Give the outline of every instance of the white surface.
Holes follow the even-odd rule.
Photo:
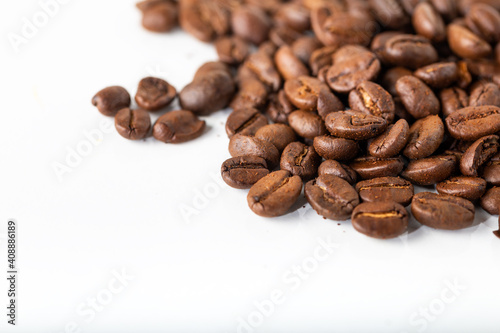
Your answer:
[[[151,138],[139,143],[124,140],[112,128],[82,161],[59,181],[52,167],[55,162],[65,163],[68,152],[87,140],[83,132],[97,129],[104,118],[89,102],[95,91],[109,85],[123,85],[133,94],[139,79],[150,74],[165,78],[179,89],[189,82],[198,65],[215,58],[214,50],[181,32],[161,36],[146,32],[139,25],[140,16],[132,1],[70,1],[15,54],[7,38],[9,32],[20,33],[24,17],[30,18],[41,9],[37,1],[1,1],[0,10],[2,53],[0,87],[2,99],[0,225],[4,234],[8,218],[15,218],[19,225],[19,300],[18,325],[14,330],[6,324],[5,310],[1,311],[1,332],[65,332],[66,325],[76,322],[80,332],[237,332],[240,318],[252,317],[256,332],[499,332],[500,241],[492,235],[498,220],[478,210],[476,227],[450,233],[422,227],[393,241],[372,240],[354,231],[349,222],[325,221],[308,208],[277,219],[261,219],[250,212],[246,204],[246,192],[220,185],[219,166],[228,156],[224,124],[227,110],[206,118],[210,130],[200,139],[181,145],[165,145]],[[97,295],[106,297],[108,284],[113,282],[113,270],[124,270],[135,278],[93,317],[85,302]],[[280,291],[284,293],[275,309],[259,323],[255,302],[267,302]],[[321,239],[331,239],[336,243],[331,254],[317,249]],[[430,305],[437,314],[426,320],[414,314]],[[299,278],[291,269],[304,263],[310,273]],[[6,304],[6,280],[0,279],[0,304]],[[190,206],[197,211],[189,219],[183,218],[179,208]],[[454,295],[447,285],[455,280],[465,288]],[[5,268],[5,239],[1,239],[0,267]],[[210,198],[203,200],[197,193],[209,190]]]

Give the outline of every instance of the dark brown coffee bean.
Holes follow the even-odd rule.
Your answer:
[[[405,206],[409,205],[413,196],[414,192],[413,186],[410,182],[399,177],[381,177],[379,178],[375,178],[368,180],[362,181],[356,184],[356,188],[362,201],[369,202],[374,202],[393,201]]]
[[[493,106],[481,106],[477,107],[469,107],[458,110],[447,117],[445,121],[449,132],[454,138],[462,140],[474,141],[484,136],[494,134],[500,131],[500,108]]]
[[[455,171],[457,164],[457,157],[453,155],[439,155],[417,160],[410,161],[406,169],[401,174],[401,176],[417,185],[432,185],[445,180]]]
[[[295,78],[310,74],[308,69],[301,60],[296,57],[289,45],[284,45],[279,48],[275,54],[275,60],[276,66],[282,77],[286,80]]]
[[[225,36],[230,29],[229,15],[230,16],[229,8],[221,2],[209,2],[198,0],[184,0],[179,3],[179,23],[184,30],[199,40],[207,42],[212,40],[217,36]]]
[[[130,106],[131,100],[129,93],[123,87],[117,86],[112,86],[103,89],[96,94],[92,99],[92,103],[103,115],[110,116],[114,116],[120,109],[126,108]]]
[[[390,202],[378,202],[374,203],[370,202],[362,203],[355,208],[352,215],[352,224],[355,230],[367,236],[379,239],[388,239],[397,237],[406,232],[408,225],[408,214],[405,208],[401,205],[397,203],[388,201]]]
[[[345,139],[332,137],[327,135],[319,136],[314,138],[314,147],[317,153],[322,157],[326,159],[337,160],[350,160],[354,158],[358,153],[359,149],[357,142],[352,140]]]
[[[267,118],[256,109],[252,108],[236,109],[231,113],[227,119],[225,128],[227,134],[229,138],[238,133],[251,136],[255,135],[258,129],[268,124]]]
[[[457,87],[454,87],[445,89],[440,92],[440,99],[442,107],[442,112],[445,118],[450,115],[459,109],[461,109],[469,106],[469,98],[467,94],[464,90]]]
[[[288,144],[284,150],[281,157],[280,164],[281,169],[289,171],[293,175],[299,176],[304,180],[308,180],[316,176],[318,167],[321,161],[321,157],[315,151],[314,147],[306,145],[300,142],[293,142]]]
[[[479,171],[478,169],[490,159],[490,158],[497,153],[499,146],[499,137],[496,135],[490,135],[479,139],[470,146],[463,155],[463,156],[460,162],[460,170],[464,176],[478,176]]]
[[[140,81],[138,87],[137,92],[135,96],[135,100],[138,106],[146,110],[155,111],[165,107],[169,105],[173,101],[177,94],[176,89],[164,80],[158,78],[150,77],[146,77]]]
[[[254,136],[257,138],[272,143],[280,152],[284,150],[287,145],[293,142],[297,139],[296,135],[292,128],[284,124],[272,124],[266,125],[258,129]]]
[[[300,136],[307,139],[313,139],[317,136],[325,135],[327,132],[325,125],[321,117],[314,113],[309,111],[299,110],[292,112],[288,117],[288,121],[291,128]]]
[[[469,106],[480,106],[487,105],[500,106],[500,88],[496,84],[488,82],[477,82],[472,88],[469,100]]]
[[[318,75],[319,71],[326,66],[330,67],[332,63],[332,59],[333,55],[337,50],[339,46],[325,46],[314,51],[311,55],[309,62],[309,66],[311,69],[313,75]]]
[[[377,20],[381,25],[389,28],[396,29],[401,28],[409,22],[409,18],[404,10],[401,6],[399,2],[394,0],[369,0],[370,6]]]
[[[281,77],[276,68],[274,63],[273,56],[264,50],[259,50],[248,57],[245,63],[248,68],[252,70],[262,82],[269,86],[272,91],[278,91],[281,86],[282,81]]]
[[[401,67],[394,67],[392,68],[387,70],[383,76],[381,82],[382,86],[393,96],[397,96],[396,84],[399,79],[404,76],[410,76],[414,74],[409,70],[405,68]]]
[[[474,205],[469,201],[459,197],[443,194],[439,194],[428,192],[420,192],[413,197],[411,209],[412,213],[416,220],[422,224],[436,229],[455,230],[466,228],[473,224],[475,212]]]
[[[396,119],[403,119],[407,121],[408,123],[412,123],[416,120],[415,119],[405,108],[401,101],[401,100],[398,96],[394,97],[395,109],[395,113]]]
[[[390,126],[386,131],[379,136],[375,138],[369,143],[368,147],[368,151],[370,155],[380,158],[386,158],[395,156],[399,154],[401,150],[405,147],[410,137],[409,134],[409,126],[407,121],[403,119],[399,119],[395,124]]]
[[[434,42],[439,42],[443,41],[446,37],[446,31],[444,22],[441,16],[431,4],[426,2],[420,2],[415,8],[412,16],[412,20],[413,26],[416,32],[420,35],[425,37]]]
[[[440,109],[440,105],[439,101],[432,91],[427,85],[417,78],[412,76],[404,76],[397,81],[396,85],[396,89],[400,98],[406,109],[411,115],[417,119],[423,118],[429,115],[435,115],[439,113]]]
[[[301,32],[310,29],[310,11],[299,3],[289,2],[291,3],[284,3],[279,5],[276,12],[274,15],[274,21],[290,29]]]
[[[250,47],[248,43],[242,39],[238,37],[234,36],[228,37],[223,37],[217,40],[214,45],[220,61],[231,65],[236,64],[240,64],[246,59],[250,52]]]
[[[464,198],[473,201],[478,199],[485,193],[486,189],[486,182],[483,178],[473,177],[460,176],[458,177],[454,177],[437,184],[436,189],[440,194],[444,194],[456,196]]]
[[[153,136],[158,140],[167,143],[181,143],[192,140],[202,135],[206,126],[205,121],[200,120],[195,114],[190,111],[185,110],[169,111],[159,118],[154,125],[153,130]]]
[[[308,64],[310,60],[313,53],[322,46],[318,39],[313,36],[303,36],[295,41],[291,46],[292,51],[297,58],[301,60],[304,64]]]
[[[388,40],[382,53],[384,61],[396,66],[400,66],[412,69],[417,69],[435,62],[438,60],[438,54],[427,38],[420,36],[404,34],[402,35],[398,35]]]
[[[117,113],[115,117],[115,126],[119,134],[123,137],[130,140],[138,140],[147,137],[151,128],[151,120],[149,115],[146,111],[141,109],[137,109],[133,110],[129,108],[124,108]]]
[[[293,112],[295,108],[286,96],[285,91],[281,90],[276,94],[271,95],[269,99],[269,103],[266,110],[266,113],[270,119],[274,122],[279,123],[288,124],[288,115]]]
[[[324,160],[320,165],[318,169],[318,176],[327,175],[333,175],[343,179],[352,185],[355,184],[357,177],[356,173],[353,169],[346,165],[338,162],[334,160]]]
[[[343,47],[335,52],[333,56],[333,66],[327,71],[327,84],[335,91],[341,93],[347,93],[353,89],[363,81],[371,80],[377,76],[380,70],[381,66],[379,61],[375,55],[367,49],[361,46],[355,45],[349,45]]]
[[[141,10],[143,15],[142,20],[142,26],[149,31],[158,32],[168,32],[177,26],[178,20],[178,5],[174,2],[166,0],[155,0],[151,1],[144,1],[137,3],[137,7]]]
[[[365,140],[376,136],[383,132],[387,127],[387,121],[383,118],[374,116],[359,112],[349,111],[341,111],[329,113],[325,119],[325,123],[326,127],[331,134],[337,137],[354,140]]]
[[[299,76],[301,77],[286,80],[284,86],[284,91],[290,102],[298,108],[303,110],[310,111],[316,110],[318,105],[318,97],[321,90],[325,90],[329,91],[328,86],[317,79],[312,77],[306,76]]]
[[[418,159],[427,157],[433,154],[439,147],[443,140],[444,134],[444,125],[440,117],[436,115],[432,116],[428,116],[418,120],[410,127],[409,134],[409,140],[407,145],[403,152],[405,156],[411,159]]]
[[[231,23],[232,29],[235,35],[258,45],[267,40],[271,24],[270,18],[268,16],[264,11],[257,7],[253,6],[242,6],[232,11]]]
[[[500,153],[497,153],[496,155],[491,158],[490,162],[486,164],[483,170],[482,176],[487,182],[488,183],[494,186],[500,186]]]
[[[375,178],[392,176],[393,177],[398,176],[404,168],[404,163],[401,157],[383,158],[385,159],[368,156],[370,157],[364,157],[358,158],[352,161],[349,165],[362,179],[370,179]]]
[[[447,31],[448,37],[448,42],[450,47],[453,52],[461,57],[466,58],[473,59],[477,59],[488,56],[492,50],[491,46],[485,41],[468,29],[458,24],[453,23],[448,25]]]
[[[455,62],[443,62],[429,65],[421,68],[415,71],[414,75],[421,80],[426,84],[431,87],[436,89],[440,89],[445,88],[453,84],[458,78],[458,68]]]
[[[279,165],[280,155],[279,151],[272,143],[253,137],[241,134],[237,134],[232,136],[229,143],[229,151],[232,157],[244,156],[249,155],[258,156],[264,158],[268,164],[269,169],[272,170]]]
[[[240,156],[228,159],[222,164],[221,173],[223,180],[230,186],[234,188],[243,189],[249,188],[262,178],[269,174],[266,161],[263,158],[255,156]]]
[[[261,109],[266,103],[268,95],[268,90],[266,85],[256,78],[248,78],[238,83],[239,90],[238,91],[230,103],[230,107],[234,109],[250,108],[254,108]]]
[[[305,186],[305,195],[307,200],[318,214],[326,218],[334,220],[347,220],[351,215],[353,210],[359,203],[359,198],[355,189],[346,181],[334,175],[321,175],[317,179],[309,181]]]
[[[457,17],[458,13],[457,2],[456,0],[431,0],[430,2],[432,3],[435,8],[441,15],[443,17],[448,21],[450,21]]]
[[[481,199],[480,202],[481,207],[490,214],[493,215],[499,215],[500,211],[500,187],[493,187],[487,191]]]
[[[403,34],[403,32],[399,31],[384,31],[374,36],[370,46],[370,50],[376,54],[377,56],[383,51],[388,40],[395,36]],[[383,58],[383,54],[380,54],[380,58]],[[410,74],[411,76],[411,71]]]
[[[394,120],[395,112],[395,105],[392,96],[378,84],[368,81],[364,81],[349,93],[349,104],[352,109],[364,112],[375,116],[384,118],[389,124]]]
[[[480,36],[485,40],[489,42],[496,42],[500,41],[500,13],[496,9],[492,7],[487,4],[480,3],[476,3],[471,5],[471,6],[465,17],[465,21],[469,29]]]

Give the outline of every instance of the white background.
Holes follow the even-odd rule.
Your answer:
[[[4,236],[9,217],[18,220],[19,295],[18,326],[14,329],[6,324],[6,279],[0,278],[0,332],[72,332],[67,327],[78,324],[77,332],[237,332],[240,320],[249,320],[253,326],[241,332],[500,332],[500,301],[500,240],[493,236],[498,217],[491,217],[478,209],[476,226],[455,232],[431,230],[412,221],[412,232],[389,242],[370,239],[352,229],[350,223],[324,220],[308,207],[277,219],[258,218],[246,205],[246,191],[232,189],[220,183],[220,165],[228,156],[224,123],[228,110],[207,117],[208,131],[197,140],[181,145],[166,145],[151,138],[140,142],[125,141],[112,127],[81,161],[59,180],[54,168],[55,163],[65,164],[69,152],[89,143],[84,133],[100,131],[100,123],[113,124],[89,103],[94,93],[108,85],[123,85],[133,96],[138,81],[149,74],[165,78],[179,90],[190,81],[197,67],[206,61],[217,59],[213,47],[199,42],[179,31],[168,35],[151,34],[140,28],[140,14],[132,1],[70,0],[15,52],[7,36],[21,33],[24,18],[30,20],[42,9],[36,0],[2,1],[0,5],[1,38],[0,87],[2,102],[0,140],[0,235]],[[109,283],[118,288],[113,275],[123,270],[133,278],[115,295],[107,290]],[[6,272],[5,239],[1,239],[0,268]],[[278,305],[269,307],[270,294],[284,292]],[[106,305],[98,304],[99,311],[90,310],[89,302],[98,295]],[[334,242],[330,253],[318,248],[322,242]],[[298,275],[292,269],[303,266],[308,273]],[[430,316],[426,319],[418,312],[430,307]],[[455,282],[461,287],[453,292],[448,285]],[[255,303],[268,304],[260,313]],[[180,214],[182,206],[193,214]]]

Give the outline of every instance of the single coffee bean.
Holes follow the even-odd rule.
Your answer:
[[[474,205],[468,200],[458,197],[450,195],[427,192],[420,192],[413,197],[411,209],[412,213],[416,220],[422,224],[436,229],[453,230],[463,229],[469,227],[473,224],[475,212]]]
[[[307,200],[318,214],[326,218],[334,220],[347,220],[351,215],[353,210],[359,203],[359,198],[355,189],[345,180],[333,175],[321,175],[317,179],[307,182],[305,186],[305,195]]]
[[[273,17],[274,21],[281,25],[282,25],[291,30],[302,32],[310,28],[310,14],[309,10],[299,3],[284,3],[279,5]]]
[[[287,125],[278,123],[276,124],[272,124],[266,125],[258,129],[254,136],[257,138],[272,143],[280,152],[284,150],[287,145],[295,141],[296,141],[297,137],[295,133],[292,128]]]
[[[245,62],[245,64],[249,69],[255,73],[260,80],[268,86],[271,90],[276,92],[280,89],[282,82],[281,76],[276,68],[274,63],[273,54],[269,54],[265,48],[264,49],[260,49],[256,52],[250,55]]]
[[[480,106],[487,105],[500,106],[500,88],[496,84],[487,82],[486,83],[478,82],[472,88],[469,100],[469,106]]]
[[[248,78],[238,83],[238,91],[230,103],[230,107],[234,109],[253,108],[260,109],[264,107],[267,101],[268,93],[268,89],[266,85],[256,78]]]
[[[289,45],[285,45],[281,46],[275,54],[275,60],[276,66],[282,77],[286,80],[295,78],[309,74],[309,69],[305,65],[300,59],[296,57]]]
[[[439,42],[443,41],[446,37],[446,31],[444,22],[441,16],[433,6],[432,4],[425,2],[420,2],[415,8],[412,16],[412,20],[413,26],[416,32],[420,35],[425,37],[434,42]]]
[[[413,186],[410,182],[399,177],[381,177],[363,181],[356,184],[356,188],[362,201],[369,202],[374,202],[393,201],[405,206],[409,205],[413,196],[414,192]]]
[[[120,135],[125,138],[131,140],[138,140],[147,137],[151,128],[151,120],[149,115],[146,111],[141,109],[137,109],[133,110],[129,108],[124,108],[117,113],[115,117],[115,127]]]
[[[417,69],[435,62],[438,60],[438,54],[436,50],[432,45],[427,38],[421,36],[404,34],[393,37],[386,42],[384,50],[380,54],[386,63],[396,66],[400,66],[411,69]]]
[[[375,116],[384,118],[389,124],[394,120],[395,112],[395,105],[392,96],[378,84],[368,81],[364,81],[349,93],[349,104],[352,109],[364,112]]]
[[[448,116],[455,112],[456,110],[464,108],[469,106],[469,98],[467,94],[464,90],[457,87],[452,87],[442,90],[440,93],[440,99],[442,107],[442,112],[444,117]]]
[[[481,199],[480,202],[481,207],[490,214],[493,215],[499,215],[500,211],[500,187],[493,187],[487,191]]]
[[[292,51],[297,58],[301,60],[304,64],[308,64],[310,60],[313,53],[322,46],[318,39],[313,36],[303,36],[298,39],[291,45]]]
[[[408,214],[405,208],[401,204],[389,201],[387,202],[368,202],[362,203],[355,208],[352,215],[352,224],[355,230],[367,236],[379,239],[388,239],[397,237],[401,235],[407,230],[408,224]]]
[[[456,196],[464,198],[473,201],[478,199],[485,193],[487,184],[485,180],[481,178],[477,177],[457,176],[459,177],[454,177],[439,183],[436,185],[436,189],[440,194],[444,194]]]
[[[383,55],[383,51],[387,42],[388,41],[393,37],[403,34],[403,32],[399,31],[384,31],[374,36],[374,37],[370,45],[370,47],[371,51],[375,53],[381,60],[382,61],[384,60]],[[411,75],[411,72],[408,74]]]
[[[254,44],[258,45],[267,40],[271,25],[270,17],[261,9],[255,6],[242,6],[232,11],[231,24],[234,34]]]
[[[492,7],[487,4],[481,3],[475,3],[471,5],[471,6],[465,17],[465,22],[469,29],[483,38],[488,42],[496,42],[500,41],[500,13],[496,9]]]
[[[317,79],[312,77],[305,76],[301,76],[294,79],[290,79],[285,82],[284,87],[284,91],[287,97],[293,105],[300,109],[308,111],[312,111],[317,109],[318,101],[318,96],[323,89],[329,91],[328,86]]]
[[[331,134],[337,137],[354,140],[365,140],[376,136],[383,132],[387,128],[388,124],[386,120],[382,118],[360,112],[350,111],[341,111],[329,113],[325,119],[325,123],[326,127]]]
[[[405,156],[411,159],[418,159],[427,157],[433,154],[439,147],[443,140],[444,134],[444,125],[440,117],[436,115],[432,115],[418,120],[410,127],[409,134],[409,140],[407,145],[403,152]]]
[[[269,174],[266,161],[262,158],[257,156],[240,156],[228,159],[222,164],[221,173],[223,180],[230,186],[234,188],[243,189],[249,188],[262,178]]]
[[[143,15],[142,20],[142,26],[149,31],[158,32],[168,32],[177,26],[178,20],[178,6],[175,2],[167,0],[155,0],[151,1],[144,1],[137,3],[137,7],[141,10]]]
[[[455,62],[442,62],[429,65],[418,69],[414,74],[414,75],[426,84],[431,87],[437,89],[442,89],[448,87],[454,83],[458,80],[458,68]]]
[[[382,86],[393,96],[397,96],[396,83],[400,78],[404,76],[413,75],[413,73],[409,70],[405,68],[401,67],[394,67],[387,70],[382,77],[381,81],[380,81]]]
[[[325,135],[327,132],[325,125],[321,117],[314,113],[309,111],[298,110],[293,112],[288,116],[288,121],[291,128],[300,136],[307,139],[313,139],[317,136]]]
[[[269,103],[266,110],[266,113],[270,119],[274,122],[279,123],[288,124],[288,115],[292,113],[295,109],[295,108],[286,96],[284,90],[280,90],[277,94],[270,95],[269,99]]]
[[[439,113],[440,109],[440,105],[439,101],[432,91],[427,85],[417,78],[412,76],[404,76],[397,81],[396,85],[396,89],[401,100],[406,109],[411,115],[417,119],[423,118],[429,115],[435,115]]]
[[[279,47],[286,46],[292,46],[293,42],[302,36],[299,32],[284,26],[274,26],[269,32],[269,40],[277,46]]]
[[[401,28],[409,22],[409,18],[408,16],[398,1],[388,0],[369,0],[370,6],[375,16],[380,23],[388,28],[397,29]]]
[[[464,176],[478,176],[479,168],[488,161],[491,157],[497,153],[499,146],[499,137],[496,135],[490,135],[479,139],[470,146],[465,152],[460,162],[460,170]]]
[[[244,156],[249,155],[258,156],[264,158],[266,161],[270,170],[273,170],[279,163],[280,158],[280,154],[278,150],[272,143],[250,136],[239,134],[235,134],[237,135],[232,136],[229,143],[229,151],[232,157]]]
[[[500,153],[497,153],[496,155],[491,158],[490,162],[489,162],[485,165],[483,170],[482,177],[483,178],[490,184],[494,186],[500,186]]]
[[[129,107],[131,102],[131,98],[128,92],[123,87],[117,86],[112,86],[103,89],[96,94],[92,99],[92,103],[103,115],[110,116],[115,116],[116,113],[122,109]]]
[[[320,165],[318,169],[318,176],[327,175],[333,175],[343,179],[352,185],[355,184],[357,177],[356,173],[353,169],[346,165],[338,162],[334,160],[324,160]]]
[[[223,37],[217,40],[214,45],[220,61],[231,65],[238,64],[242,63],[247,57],[250,53],[250,47],[248,43],[242,39],[238,37],[234,36],[228,37]]]
[[[321,157],[315,151],[314,147],[306,145],[300,142],[292,142],[286,146],[282,154],[280,164],[281,169],[289,171],[293,175],[299,176],[304,180],[308,180],[316,176],[318,167],[321,161]]]
[[[229,138],[238,133],[251,136],[255,135],[258,129],[268,124],[267,118],[256,109],[252,108],[236,109],[231,113],[227,119],[225,128],[227,134]]]
[[[264,217],[275,217],[285,215],[297,200],[302,190],[302,179],[298,176],[292,176],[287,170],[280,170],[271,173],[257,181],[250,189],[247,197],[247,201],[250,208],[255,214]]]
[[[309,66],[311,69],[313,75],[318,75],[320,69],[331,66],[332,62],[333,55],[337,50],[339,46],[327,46],[320,48],[316,49],[311,55],[309,62]]]
[[[153,127],[153,135],[155,139],[167,143],[181,143],[192,140],[202,135],[206,126],[206,122],[199,119],[195,114],[190,111],[184,110],[179,110],[175,111],[170,111],[158,118]]]
[[[482,58],[487,56],[491,53],[492,49],[490,45],[484,40],[465,27],[455,23],[453,23],[448,25],[447,30],[448,38],[448,42],[451,49],[454,53],[461,57],[471,59],[477,59]]]
[[[137,92],[135,96],[135,100],[139,107],[151,111],[155,111],[165,107],[169,105],[173,101],[177,94],[176,89],[164,80],[158,78],[150,77],[146,77],[140,81],[138,87]]]
[[[455,0],[432,0],[430,1],[435,8],[446,21],[450,21],[456,18],[458,14],[458,9],[457,4]]]
[[[347,93],[364,81],[371,80],[377,76],[381,68],[380,62],[374,53],[363,47],[358,45],[349,45],[341,48],[334,53],[333,58],[333,65],[328,71],[326,75],[328,85],[335,91],[341,93]]]
[[[357,156],[359,149],[358,145],[356,141],[341,138],[337,138],[326,135],[322,136],[318,136],[314,138],[314,147],[317,153],[322,157],[326,159],[335,160],[350,160]]]
[[[399,154],[401,150],[405,147],[410,137],[409,134],[409,126],[407,121],[403,119],[399,119],[394,125],[390,125],[385,132],[371,141],[368,146],[368,151],[370,155],[375,157],[382,158],[386,158],[395,156]]]
[[[495,106],[481,106],[477,107],[469,107],[458,110],[447,117],[445,120],[449,133],[456,139],[471,141],[475,141],[484,136],[494,134],[500,131],[500,108]]]
[[[378,158],[369,156],[367,157],[361,157],[356,159],[352,161],[349,165],[359,175],[361,179],[368,179],[391,176],[394,177],[400,174],[404,167],[404,162],[401,157],[383,158]]]
[[[457,157],[454,155],[441,155],[437,156],[434,156],[417,160],[412,160],[401,174],[402,177],[417,185],[432,185],[445,180],[450,177],[455,170],[457,165]]]

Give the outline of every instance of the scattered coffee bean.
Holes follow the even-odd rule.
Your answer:
[[[92,103],[103,115],[110,116],[115,116],[116,113],[122,109],[129,107],[131,102],[131,98],[129,94],[123,87],[117,86],[112,86],[103,89],[96,94],[92,99]]]
[[[240,38],[235,36],[230,37],[224,37],[217,40],[214,44],[220,61],[231,65],[235,64],[239,64],[243,62],[247,57],[250,53],[250,47],[247,42]]]
[[[481,36],[485,40],[489,42],[496,42],[500,41],[500,13],[494,8],[484,3],[473,3],[470,8],[465,17],[465,22],[470,30]]]
[[[142,26],[149,31],[158,32],[166,32],[170,31],[177,26],[178,20],[178,5],[176,2],[168,0],[148,0],[137,3],[137,7],[142,11]]]
[[[130,140],[138,140],[147,137],[151,128],[151,121],[150,116],[147,111],[141,109],[137,109],[133,110],[129,108],[124,108],[117,113],[115,117],[115,126],[119,134],[123,137]]]
[[[237,135],[232,136],[229,143],[229,151],[232,157],[245,156],[249,155],[258,156],[264,158],[268,164],[269,169],[272,170],[279,164],[280,154],[278,150],[272,143],[250,136],[239,134],[235,134]]]
[[[409,205],[413,196],[414,192],[413,186],[410,182],[399,177],[380,177],[358,182],[355,187],[362,201],[369,202],[393,201],[405,206]]]
[[[234,188],[243,189],[249,188],[262,178],[269,174],[266,161],[262,158],[257,156],[253,156],[242,156],[230,158],[223,163],[221,169],[221,174],[224,181],[230,186]]]
[[[151,111],[155,111],[165,107],[169,105],[173,101],[177,94],[176,89],[167,82],[161,79],[152,77],[146,77],[140,81],[138,87],[136,95],[135,100],[139,107]]]
[[[370,237],[381,239],[388,239],[397,237],[401,235],[407,230],[408,224],[408,214],[405,208],[401,205],[397,203],[388,201],[390,202],[368,202],[362,203],[355,208],[352,214],[352,224],[355,230]]]
[[[263,10],[255,6],[243,6],[234,10],[232,14],[231,24],[234,34],[257,45],[258,45],[266,41],[271,27],[270,19]]]
[[[181,143],[192,140],[202,135],[206,126],[206,122],[199,119],[195,114],[190,111],[185,110],[169,111],[160,117],[153,126],[153,135],[155,139],[167,143]]]
[[[313,146],[308,146],[300,142],[293,142],[288,144],[284,150],[281,157],[280,164],[281,169],[289,171],[293,175],[299,176],[304,180],[308,180],[315,177],[317,173],[317,170],[321,161],[321,157],[316,152]]]
[[[454,177],[437,184],[436,189],[440,194],[444,194],[456,196],[464,198],[468,200],[473,201],[478,199],[485,193],[486,189],[486,182],[484,179],[476,177],[458,176],[459,177]]]

